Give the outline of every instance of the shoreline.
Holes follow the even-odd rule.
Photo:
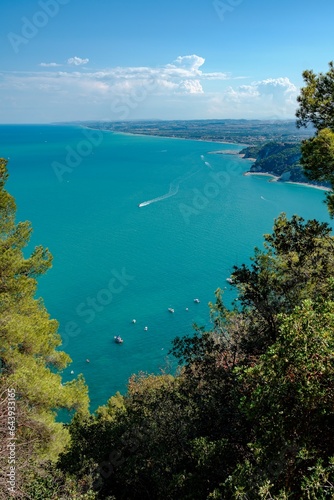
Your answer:
[[[244,158],[245,154],[241,154],[240,151],[232,150],[218,150],[216,151],[211,151],[207,154],[214,154],[231,155],[238,156],[247,160],[248,159],[253,161],[257,161],[256,160],[255,158]],[[225,142],[224,144],[232,145],[233,144],[240,146],[239,145],[238,143],[230,143]],[[212,142],[216,142],[214,141],[209,141]]]
[[[136,133],[130,132],[126,132],[114,131],[107,129],[99,129],[117,134],[135,136],[148,137],[152,137],[166,139],[171,139],[188,141],[192,141],[208,143],[221,144],[231,145],[235,145],[239,147],[245,147],[243,144],[235,143],[234,142],[218,141],[207,139],[193,138],[187,137],[166,136],[155,134]],[[207,152],[211,154],[217,153],[214,151],[212,152]]]
[[[230,141],[230,142],[211,139],[194,138],[186,137],[167,136],[158,134],[151,134],[132,132],[115,131],[111,129],[99,128],[86,125],[81,125],[82,128],[86,128],[94,130],[101,130],[105,132],[110,132],[116,134],[135,136],[148,137],[162,138],[167,139],[171,139],[200,142],[229,145],[235,145],[241,148],[241,149],[247,147],[251,146],[250,144],[242,143],[237,143]],[[238,152],[234,153],[227,153],[223,150],[219,153],[224,154],[239,154]],[[214,151],[212,152],[208,152],[208,154],[215,154],[218,152]]]
[[[291,184],[298,185],[306,187],[316,188],[317,189],[328,192],[332,191],[331,188],[329,188],[325,186],[319,186],[317,185],[300,182],[298,182],[286,181],[287,184]]]
[[[331,189],[325,186],[319,186],[314,184],[302,182],[284,181],[279,181],[280,177],[276,176],[275,175],[268,172],[252,172],[248,171],[243,173],[244,176],[262,176],[271,177],[271,179],[267,182],[282,182],[282,184],[300,185],[300,186],[318,189],[324,191],[332,191]]]
[[[280,177],[275,175],[268,172],[254,172],[248,171],[243,173],[244,176],[261,176],[272,177],[272,179],[268,182],[276,182],[278,181]]]
[[[221,141],[206,139],[190,138],[170,136],[165,136],[157,134],[151,134],[128,132],[115,131],[110,129],[92,127],[85,125],[80,125],[84,128],[89,128],[95,130],[101,130],[106,132],[110,132],[116,134],[146,137],[152,137],[168,139],[173,139],[191,141],[210,143],[229,145],[234,145],[243,148],[250,145],[231,142]],[[244,176],[254,175],[272,177],[268,182],[281,182],[283,183],[318,189],[324,191],[332,191],[330,187],[320,186],[314,184],[302,182],[284,181],[279,181],[280,177],[275,175],[268,172],[252,172],[248,171],[243,173]],[[228,150],[220,150],[216,151],[209,151],[208,154],[212,154],[233,155],[238,157],[247,161],[255,162],[257,158],[244,158],[245,154],[240,154],[240,151]]]

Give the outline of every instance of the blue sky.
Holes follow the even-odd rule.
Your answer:
[[[330,61],[334,59],[334,1],[326,0],[318,3],[310,0],[186,0],[171,1],[133,0],[1,0],[0,57],[0,123],[46,123],[59,121],[92,120],[249,118],[294,118],[296,98],[303,83],[302,73],[305,69],[326,72]]]

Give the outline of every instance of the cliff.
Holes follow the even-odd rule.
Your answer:
[[[255,158],[256,160],[250,169],[250,172],[269,173],[278,177],[280,181],[311,183],[304,173],[303,168],[300,162],[301,154],[300,143],[269,142],[261,146],[251,146],[244,149],[239,153],[246,158]],[[327,186],[328,184],[312,181],[313,185]]]

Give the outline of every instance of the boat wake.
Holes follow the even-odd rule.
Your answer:
[[[168,193],[150,200],[145,201],[140,203],[138,206],[140,208],[157,202],[162,201],[177,194],[179,190],[179,185],[187,179],[191,177],[201,170],[201,168],[198,169],[194,168],[189,172],[171,182],[170,185]]]
[[[150,200],[145,201],[141,203],[137,206],[142,207],[143,207],[166,199],[175,195],[176,195],[179,189],[179,184],[171,183],[170,186],[168,193]]]

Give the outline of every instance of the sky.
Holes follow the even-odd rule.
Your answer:
[[[258,119],[281,119],[294,118],[297,107],[296,99],[303,84],[302,72],[309,68],[318,73],[327,71],[329,61],[334,60],[334,0],[278,0],[44,0],[1,0],[0,57],[0,123],[48,123],[74,121],[99,120],[107,121],[149,119],[222,119],[235,118]]]

